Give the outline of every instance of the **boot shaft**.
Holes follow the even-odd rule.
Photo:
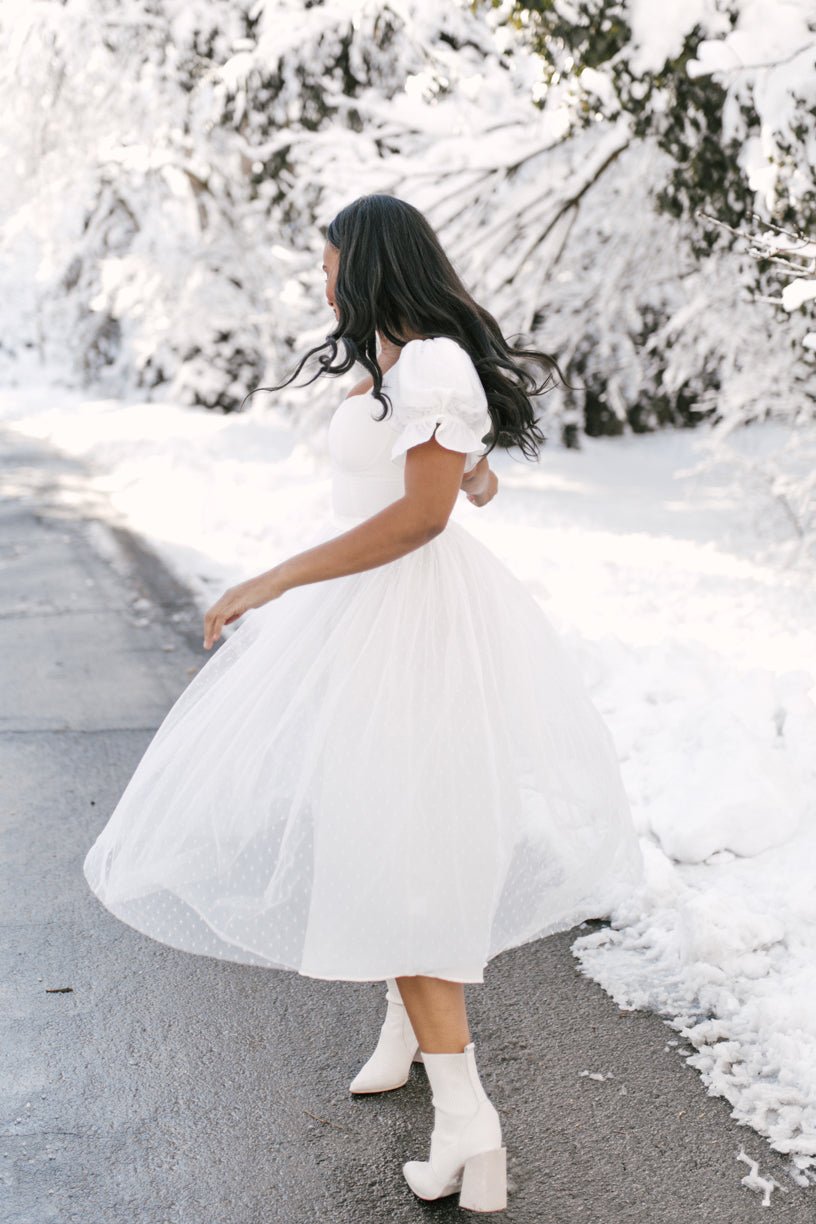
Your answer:
[[[471,1041],[461,1053],[423,1053],[423,1059],[432,1092],[432,1101],[435,1108],[448,1114],[464,1117],[474,1114],[488,1099],[479,1076],[475,1058],[475,1043]]]

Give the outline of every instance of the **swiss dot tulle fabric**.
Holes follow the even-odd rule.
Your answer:
[[[545,615],[526,586],[487,548],[454,519],[430,542],[390,563],[359,573],[296,588],[247,615],[185,689],[162,723],[83,865],[90,888],[114,915],[156,940],[186,951],[336,980],[376,980],[418,973],[480,983],[487,962],[501,951],[608,913],[642,876],[642,860],[610,735]],[[340,403],[328,428],[333,477],[331,523],[303,540],[304,549],[340,533],[402,496],[405,451],[432,436],[476,463],[491,425],[481,384],[469,356],[454,341],[442,338],[409,342],[384,380],[395,410],[381,422],[381,404],[366,393]]]

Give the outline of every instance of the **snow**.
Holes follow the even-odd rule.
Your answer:
[[[709,471],[692,474],[703,443],[700,431],[683,430],[602,440],[584,437],[580,451],[546,447],[538,466],[506,454],[493,456],[501,491],[488,508],[476,509],[462,495],[453,515],[497,554],[526,583],[560,633],[613,735],[647,866],[646,882],[603,928],[578,936],[572,947],[581,967],[623,1007],[654,1009],[684,1040],[668,1044],[698,1070],[709,1092],[727,1098],[736,1117],[791,1157],[790,1175],[801,1183],[816,1179],[816,847],[816,584],[812,570],[778,563],[766,511],[749,507]],[[285,411],[251,402],[246,413],[223,415],[160,402],[91,399],[30,379],[0,392],[0,417],[7,427],[89,461],[98,514],[109,512],[146,537],[193,590],[202,611],[230,584],[301,550],[305,537],[330,522],[330,478],[323,437],[298,433]],[[779,430],[769,422],[754,431],[757,447],[776,445]],[[771,1193],[753,1166],[744,1184]],[[354,380],[332,388],[338,402]]]
[[[638,75],[649,72],[659,72],[667,60],[676,58],[682,50],[684,41],[687,35],[712,7],[709,0],[665,0],[659,5],[650,0],[630,0],[629,12],[634,48],[632,59],[632,69]]]
[[[782,288],[782,304],[785,309],[791,311],[799,308],[806,302],[816,298],[816,280],[802,277],[793,280]]]
[[[809,0],[744,0],[736,7],[734,27],[729,29],[726,14],[720,14],[718,22],[709,15],[703,26],[710,37],[699,42],[686,68],[692,78],[712,74],[729,94],[723,112],[723,139],[745,140],[747,114],[755,113],[758,137],[746,141],[739,158],[749,184],[760,192],[768,209],[787,191],[795,202],[807,197],[812,189],[813,141],[811,120],[803,125],[802,117],[816,100],[816,76],[813,71],[816,49],[812,27],[813,7]]]
[[[759,1173],[758,1162],[752,1159],[741,1149],[736,1158],[749,1166],[749,1172],[740,1180],[747,1188],[763,1193],[762,1207],[770,1206],[770,1198],[772,1190],[776,1188],[781,1189],[779,1183],[772,1178],[764,1178]]]

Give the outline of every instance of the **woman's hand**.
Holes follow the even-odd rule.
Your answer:
[[[231,624],[247,611],[256,608],[280,596],[288,589],[279,571],[279,566],[267,572],[228,589],[204,615],[204,648],[208,650],[220,636],[224,625]]]
[[[489,465],[488,458],[483,456],[471,471],[465,474],[461,483],[461,488],[466,491],[469,501],[479,507],[486,505],[496,494],[498,490],[498,478]]]

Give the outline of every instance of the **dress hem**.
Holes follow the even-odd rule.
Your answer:
[[[304,977],[324,981],[373,982],[385,981],[389,978],[415,976],[427,976],[468,984],[484,984],[484,964],[478,977],[465,975],[459,971],[419,969],[380,972],[363,975],[345,975],[322,973],[305,970],[293,964],[272,961],[261,954],[233,943],[206,919],[202,913],[187,901],[206,928],[224,943],[225,947],[248,953],[245,957],[218,954],[204,949],[193,949],[153,935],[141,925],[133,921],[132,916],[126,916],[122,907],[114,906],[103,900],[92,886],[92,891],[101,905],[114,917],[140,934],[165,947],[193,956],[205,956],[213,960],[264,969],[292,972]]]

